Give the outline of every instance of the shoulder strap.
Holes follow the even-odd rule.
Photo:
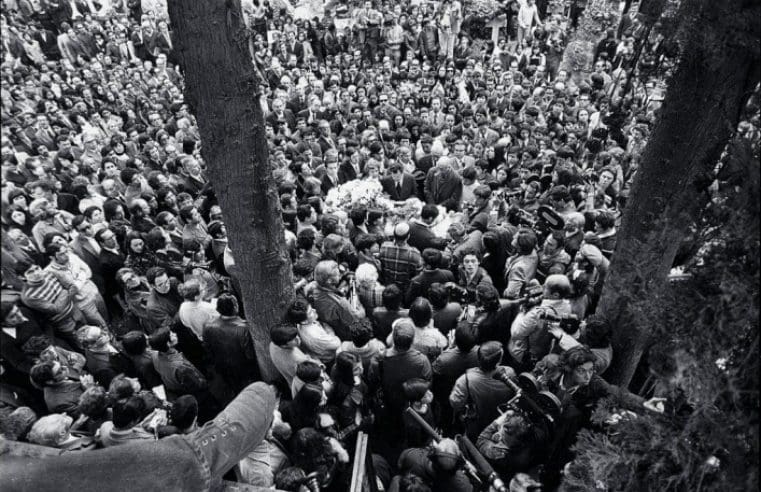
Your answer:
[[[466,371],[465,377],[466,391],[467,395],[466,400],[466,404],[472,403],[471,402],[471,394],[470,390],[469,385],[468,373]]]

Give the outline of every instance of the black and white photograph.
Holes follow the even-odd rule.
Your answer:
[[[759,490],[761,215],[761,0],[0,0],[0,491],[19,492],[749,492]]]

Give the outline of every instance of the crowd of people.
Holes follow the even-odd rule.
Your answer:
[[[462,2],[361,2],[327,8],[324,18],[301,20],[262,1],[242,2],[252,58],[260,76],[271,169],[277,180],[297,296],[276,326],[251,326],[244,313],[233,253],[203,158],[201,136],[184,96],[168,18],[132,0],[2,0],[2,391],[0,429],[5,439],[47,446],[61,452],[39,480],[66,476],[66,466],[90,462],[91,475],[68,479],[83,485],[111,473],[144,483],[132,468],[155,463],[142,473],[189,486],[224,478],[281,490],[348,490],[356,434],[369,433],[373,475],[386,491],[470,491],[480,489],[466,467],[468,454],[451,438],[464,434],[514,490],[536,490],[557,485],[579,428],[589,427],[592,409],[605,396],[634,411],[663,411],[659,401],[646,400],[601,378],[614,357],[608,320],[595,314],[616,242],[616,229],[657,108],[641,86],[628,82],[638,42],[656,60],[662,47],[658,36],[642,40],[636,15],[627,15],[595,48],[594,71],[576,78],[559,67],[564,47],[586,2],[505,1],[503,22],[479,40]],[[267,353],[279,374],[276,391],[260,382],[259,357]],[[203,465],[183,476],[169,466],[171,453]],[[272,344],[256,347],[252,330],[268,330]],[[33,461],[12,473],[35,481]],[[435,438],[409,414],[413,412],[441,433]],[[139,443],[161,443],[141,455]]]

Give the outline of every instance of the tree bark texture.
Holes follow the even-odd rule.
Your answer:
[[[658,319],[657,311],[670,308],[659,301],[659,294],[665,286],[680,242],[694,224],[696,216],[709,199],[705,184],[705,176],[711,176],[721,154],[738,124],[742,108],[759,80],[758,23],[761,1],[728,0],[720,2],[712,0],[693,0],[682,3],[684,15],[689,16],[686,38],[679,64],[671,81],[658,119],[643,155],[624,214],[615,252],[598,311],[612,321],[614,328],[613,340],[614,360],[605,377],[613,383],[627,385],[648,345],[658,341],[649,339],[649,324]]]
[[[240,282],[246,315],[251,325],[260,371],[264,380],[272,381],[278,376],[269,356],[270,328],[279,321],[293,296],[291,265],[286,250],[281,213],[276,184],[269,163],[263,111],[259,102],[259,82],[250,56],[239,0],[169,0],[168,5],[172,24],[175,49],[185,76],[185,97],[197,119],[202,143],[202,155],[207,165],[211,182],[219,200],[236,264],[232,273]]]

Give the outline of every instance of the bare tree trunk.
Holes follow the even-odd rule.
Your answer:
[[[269,356],[269,331],[281,318],[294,293],[290,263],[286,249],[276,183],[269,164],[263,112],[259,102],[259,82],[250,56],[239,0],[169,0],[168,5],[172,24],[175,49],[185,76],[185,97],[196,116],[202,141],[202,154],[209,170],[209,175],[221,207],[238,271],[233,273],[240,281],[246,315],[252,326],[258,360],[263,380],[272,381],[278,376]]]
[[[759,80],[758,21],[760,1],[727,0],[720,2],[712,0],[692,0],[682,4],[682,12],[689,17],[684,50],[674,76],[670,83],[659,118],[645,150],[624,215],[615,253],[598,311],[614,323],[613,346],[615,357],[605,377],[616,384],[628,385],[649,342],[649,324],[657,319],[657,310],[669,308],[659,304],[659,294],[665,286],[680,242],[689,232],[699,211],[710,200],[705,188],[705,177],[711,174],[730,137],[736,130],[742,108]]]

